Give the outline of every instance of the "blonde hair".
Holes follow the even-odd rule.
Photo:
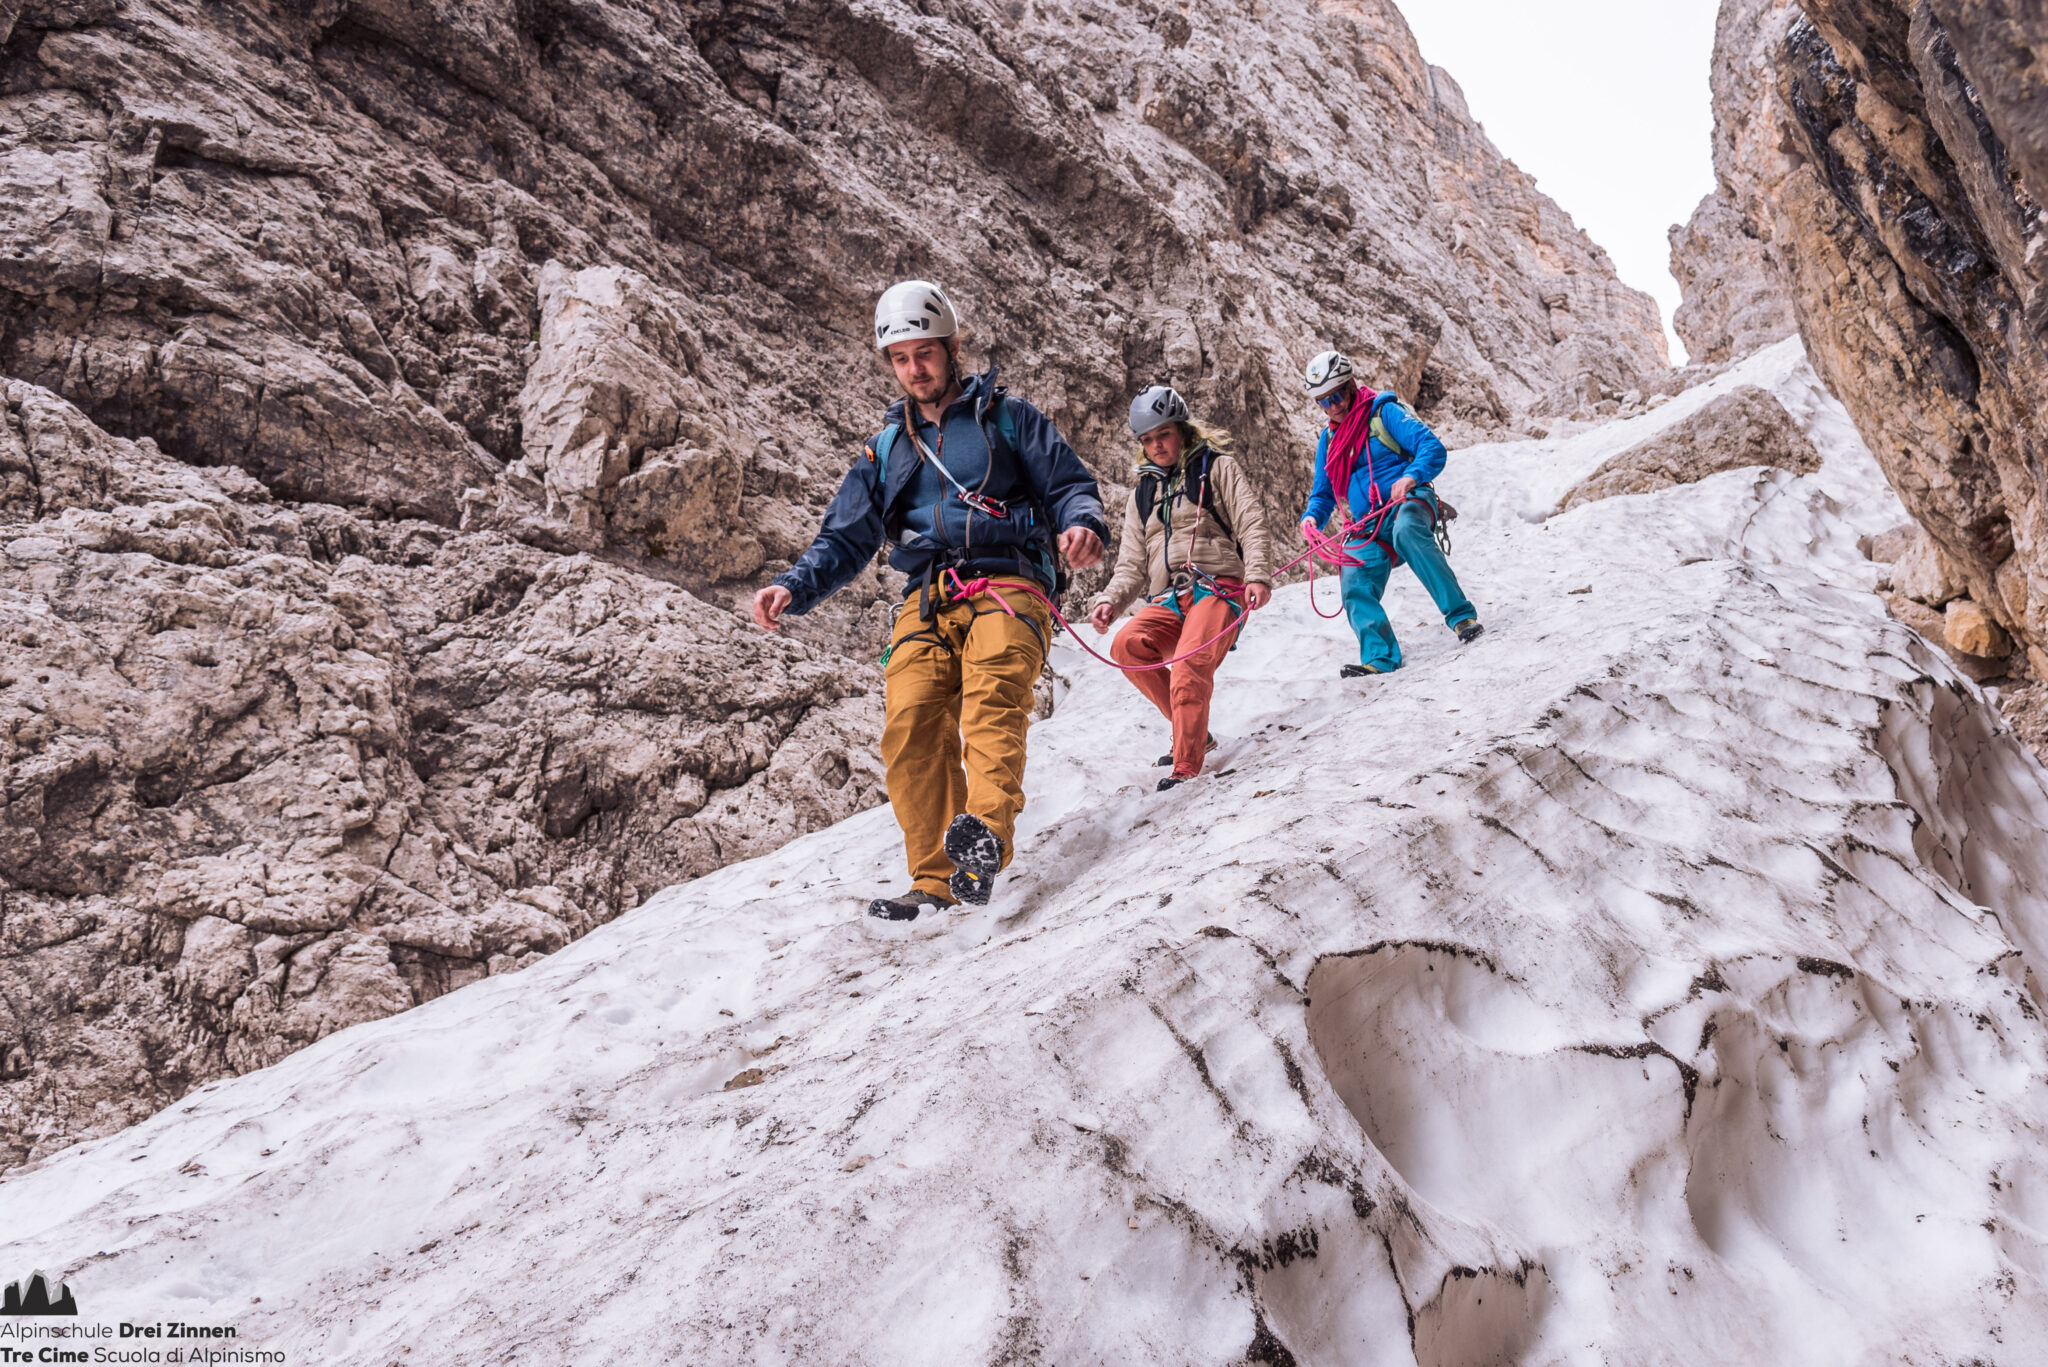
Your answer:
[[[1205,443],[1219,454],[1229,454],[1234,439],[1227,430],[1190,419],[1174,423],[1180,429],[1183,439],[1182,457]],[[1141,447],[1136,459],[1137,466],[1141,469],[1149,462]]]
[[[1227,430],[1219,427],[1212,427],[1197,421],[1191,420],[1184,424],[1184,437],[1192,438],[1188,441],[1189,450],[1204,443],[1219,453],[1229,453],[1234,439]]]

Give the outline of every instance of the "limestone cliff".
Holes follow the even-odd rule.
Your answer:
[[[871,636],[892,589],[873,572],[780,643],[759,638],[724,609],[795,555],[888,392],[865,339],[874,292],[913,273],[945,280],[966,314],[974,352],[1056,417],[1113,486],[1130,467],[1118,423],[1134,386],[1168,379],[1239,436],[1275,507],[1291,512],[1307,478],[1299,365],[1327,344],[1350,348],[1454,438],[1613,396],[1666,363],[1654,308],[1486,138],[1390,4],[925,0],[28,0],[0,5],[0,513],[3,518],[0,855],[0,1164],[127,1122],[202,1082],[547,951],[665,885],[876,802]]]
[[[1973,641],[2014,674],[2048,678],[2048,486],[2041,416],[2048,406],[2048,119],[2048,12],[2009,0],[1805,0],[1772,52],[1790,166],[1773,194],[1775,244],[1813,364],[1846,405],[1907,506],[1953,569],[1961,592],[1947,610],[1948,637]]]
[[[1710,79],[1715,117],[1713,156],[1717,184],[1686,224],[1671,228],[1671,270],[1684,295],[1672,322],[1693,363],[1719,364],[1733,361],[1798,330],[1773,237],[1775,191],[1791,167],[1786,153],[1772,57],[1793,15],[1790,0],[1723,0],[1718,15]]]

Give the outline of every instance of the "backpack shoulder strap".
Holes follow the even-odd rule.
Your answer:
[[[901,432],[901,424],[891,423],[884,428],[870,444],[868,449],[877,465],[878,490],[886,497],[889,462],[892,449]]]
[[[1206,510],[1227,537],[1235,543],[1237,539],[1228,513],[1220,499],[1213,497],[1213,487],[1211,477],[1213,465],[1219,454],[1212,448],[1205,448],[1195,474],[1199,484],[1198,505]]]
[[[1150,519],[1165,481],[1161,472],[1148,461],[1145,468],[1139,472],[1132,496],[1136,503],[1141,524]]]
[[[1005,400],[1007,391],[998,387],[991,396],[989,410],[996,433],[1000,438],[1005,449],[1002,453],[1006,458],[1014,461],[1018,453],[1019,443],[1015,417]]]
[[[1383,412],[1388,405],[1399,402],[1394,394],[1388,393],[1375,402],[1370,419],[1370,428],[1371,436],[1380,441],[1384,447],[1404,457],[1410,454],[1403,445],[1394,438],[1384,420]]]

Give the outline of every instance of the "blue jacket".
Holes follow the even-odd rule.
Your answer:
[[[1442,473],[1448,453],[1434,432],[1397,402],[1390,393],[1374,398],[1384,427],[1404,451],[1392,451],[1375,437],[1368,437],[1371,458],[1370,465],[1363,456],[1358,460],[1346,497],[1354,519],[1383,501],[1392,485],[1404,477],[1415,479],[1418,484],[1429,484]],[[1319,436],[1315,465],[1315,479],[1303,518],[1322,526],[1334,511],[1336,500],[1331,484],[1327,459],[1332,433],[1327,425]]]
[[[942,414],[946,465],[956,473],[961,451],[981,451],[987,477],[961,480],[970,490],[1007,505],[1007,516],[997,518],[967,505],[949,483],[942,485],[931,535],[909,528],[907,492],[917,484],[922,463],[908,435],[899,432],[887,457],[886,486],[880,477],[876,442],[871,440],[842,482],[812,546],[775,583],[791,591],[790,613],[802,614],[858,576],[885,539],[896,542],[889,564],[916,582],[935,566],[951,565],[966,577],[979,574],[1024,575],[1040,582],[1049,593],[1055,588],[1053,562],[1044,552],[1049,530],[1051,537],[1080,526],[1107,541],[1108,532],[1096,481],[1050,420],[1029,403],[996,389],[994,368],[965,382],[962,396]],[[1005,432],[1014,433],[1014,460],[996,461],[989,452],[990,438],[1006,446]],[[908,401],[899,399],[887,412],[886,424],[901,427]],[[998,395],[1006,414],[1000,425],[989,407]]]

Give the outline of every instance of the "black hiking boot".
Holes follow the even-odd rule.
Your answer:
[[[1340,669],[1340,677],[1348,679],[1378,675],[1384,672],[1374,667],[1362,664],[1347,664]]]
[[[955,866],[955,872],[949,880],[950,891],[959,902],[970,905],[986,905],[990,900],[995,875],[1001,868],[1003,849],[1001,841],[981,819],[971,814],[963,813],[954,818],[946,833],[944,848],[946,856]]]
[[[1155,763],[1155,767],[1162,767],[1171,768],[1174,762],[1173,754],[1169,753],[1160,757]],[[1214,751],[1219,744],[1213,735],[1209,735],[1206,740],[1205,753]]]
[[[1191,780],[1192,776],[1186,776],[1180,777],[1171,776],[1160,779],[1154,791],[1164,792],[1169,791],[1178,786]]]
[[[883,898],[872,900],[867,909],[868,916],[888,921],[905,922],[916,920],[926,909],[939,910],[949,905],[944,899],[928,891],[914,888],[894,898]]]
[[[1480,637],[1486,628],[1476,619],[1470,619],[1454,628],[1459,644],[1468,644]]]

